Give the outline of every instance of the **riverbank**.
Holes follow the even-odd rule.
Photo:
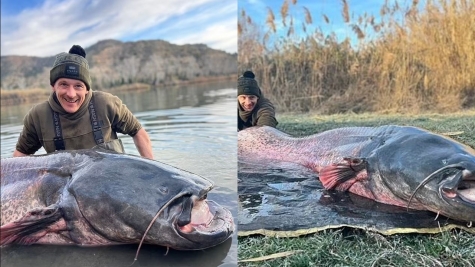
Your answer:
[[[9,106],[25,104],[36,103],[47,100],[51,92],[51,88],[43,89],[45,88],[33,88],[29,89],[3,90],[0,91],[1,106]],[[236,75],[222,75],[224,76],[203,77],[199,77],[191,80],[171,82],[157,85],[161,87],[171,87],[195,84],[202,84],[222,82],[231,82],[236,80]],[[112,92],[110,93],[121,91],[135,92],[149,90],[154,87],[154,85],[139,83],[132,84],[128,84],[105,89],[100,91]]]

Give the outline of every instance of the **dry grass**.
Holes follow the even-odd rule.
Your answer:
[[[242,8],[239,23],[239,72],[250,68],[255,72],[265,95],[275,103],[279,111],[317,111],[322,113],[355,112],[395,112],[416,113],[425,111],[452,112],[475,107],[475,2],[471,0],[427,0],[423,6],[416,0],[406,6],[383,4],[377,18],[373,15],[366,14],[353,18],[350,4],[346,0],[341,1],[341,14],[349,29],[347,38],[339,41],[335,32],[326,36],[307,8],[301,6],[295,1],[284,0],[280,11],[273,11],[269,7],[265,25],[258,25]],[[330,24],[333,18],[323,14],[321,24]],[[301,21],[302,25],[295,25],[295,21]]]
[[[1,89],[1,106],[8,106],[22,104],[35,103],[46,100],[49,96],[51,92],[51,89],[46,89],[34,88],[36,89],[14,90],[7,90]]]

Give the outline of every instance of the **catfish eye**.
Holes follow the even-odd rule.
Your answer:
[[[169,191],[167,187],[162,186],[158,186],[157,189],[160,193],[166,195],[164,194],[168,194]]]

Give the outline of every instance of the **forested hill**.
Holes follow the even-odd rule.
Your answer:
[[[237,54],[232,54],[219,50],[212,49],[203,44],[176,45],[162,40],[157,40],[130,42],[123,42],[115,40],[105,40],[85,48],[89,64],[92,81],[92,88],[99,90],[136,83],[141,83],[153,85],[176,84],[181,82],[202,81],[223,76],[236,75],[237,71]],[[46,57],[16,56],[1,56],[1,88],[5,90],[37,88],[50,88],[49,81],[49,72],[56,56]],[[68,51],[70,47],[66,47],[64,52]]]

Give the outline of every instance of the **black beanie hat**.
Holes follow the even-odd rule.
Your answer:
[[[254,79],[255,77],[254,73],[251,71],[245,71],[242,76],[241,75],[238,79],[238,96],[241,95],[254,95],[258,97],[261,97],[261,91],[256,80]]]
[[[59,78],[68,78],[80,80],[86,84],[87,90],[90,90],[91,79],[89,73],[89,68],[88,63],[86,59],[86,55],[85,51],[81,46],[77,45],[73,45],[69,51],[69,53],[61,53],[57,55],[52,69],[50,71],[50,83],[53,87],[55,83]]]

